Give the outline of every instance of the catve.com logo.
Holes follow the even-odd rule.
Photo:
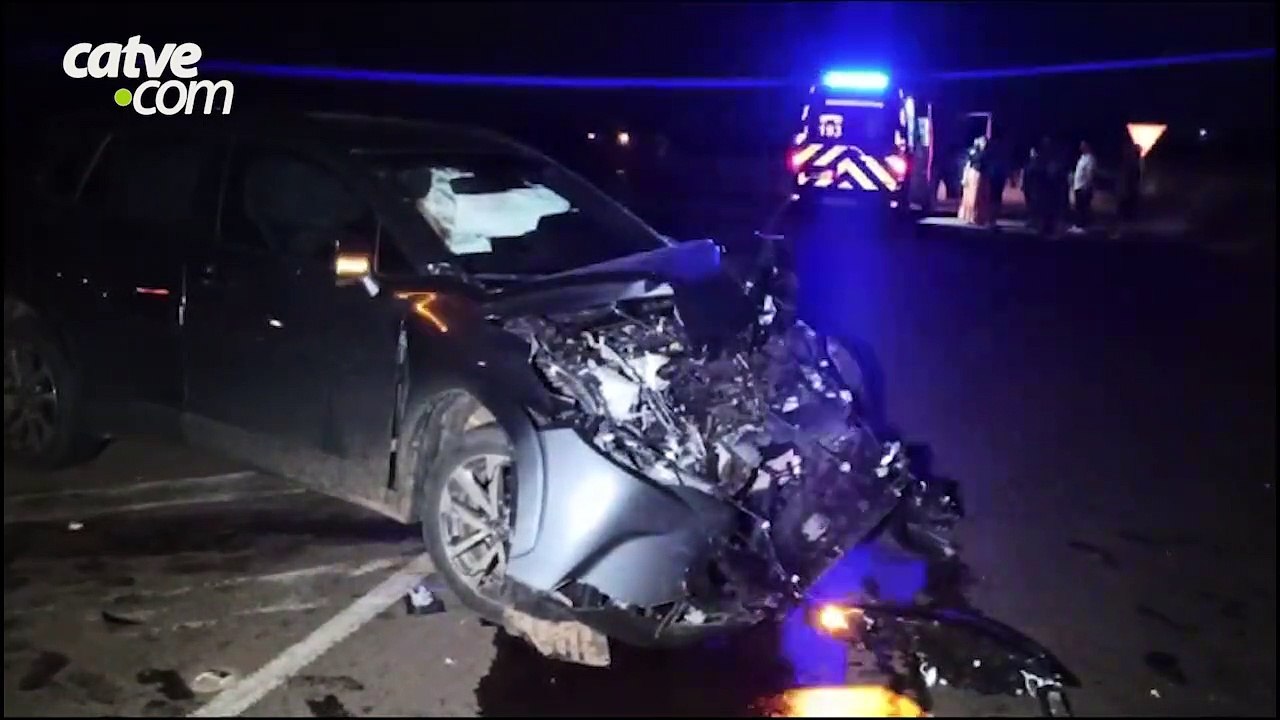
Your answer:
[[[142,116],[159,113],[163,115],[192,114],[200,107],[205,115],[213,114],[220,98],[222,115],[230,114],[235,86],[229,81],[195,80],[199,72],[195,65],[202,56],[201,48],[195,43],[167,43],[158,52],[135,35],[126,44],[104,43],[96,46],[91,43],[78,43],[69,48],[63,59],[63,70],[70,78],[138,78],[144,75],[149,79],[137,85],[136,89],[120,88],[114,94],[115,103],[122,107],[131,106]],[[175,78],[162,81],[167,71]]]

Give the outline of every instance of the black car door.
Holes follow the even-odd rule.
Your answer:
[[[338,285],[335,276],[335,247],[344,238],[376,239],[380,225],[370,203],[328,162],[286,147],[238,142],[229,165],[217,241],[192,268],[186,324],[188,406],[198,439],[280,473],[342,495],[368,495],[353,484],[344,467],[344,459],[372,451],[385,469],[390,437],[378,428],[353,436],[349,429],[354,421],[342,398],[349,397],[351,357],[372,358],[359,369],[371,387],[361,401],[381,408],[380,424],[389,424],[393,404],[398,320],[403,305],[390,298],[371,297],[362,285]],[[369,433],[382,440],[369,447]]]
[[[171,132],[162,128],[143,132],[115,132],[101,149],[63,226],[77,237],[67,251],[78,255],[81,271],[57,276],[64,297],[78,297],[75,341],[96,424],[109,431],[156,429],[156,419],[174,428],[183,395],[180,331],[185,265],[191,246],[213,235],[222,146],[214,139]]]

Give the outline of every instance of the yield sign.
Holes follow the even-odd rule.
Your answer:
[[[1145,157],[1167,128],[1166,124],[1142,123],[1129,123],[1127,127],[1128,133],[1133,143],[1139,147],[1140,157]]]

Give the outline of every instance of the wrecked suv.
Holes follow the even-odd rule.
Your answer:
[[[5,264],[5,456],[48,468],[83,458],[100,439],[135,432],[170,432],[408,523],[419,522],[436,569],[467,606],[489,619],[527,632],[530,622],[567,624],[633,643],[679,642],[773,617],[792,606],[829,563],[888,524],[924,550],[950,552],[942,534],[958,511],[950,491],[914,478],[899,445],[879,442],[863,419],[860,371],[846,348],[796,319],[789,274],[777,267],[775,238],[758,237],[740,262],[729,262],[710,240],[678,243],[664,237],[578,176],[532,149],[482,131],[395,120],[315,115],[299,119],[172,119],[161,125],[76,118],[54,127],[19,217],[9,219],[13,253]]]

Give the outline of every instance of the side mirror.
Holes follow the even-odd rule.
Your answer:
[[[361,253],[338,253],[335,257],[335,275],[340,284],[344,282],[351,283],[371,274],[372,270],[372,261],[369,255]]]
[[[363,285],[371,296],[377,295],[379,289],[377,283],[372,276],[373,271],[374,251],[373,243],[359,237],[345,237],[334,244],[334,271],[335,283],[339,288],[354,285]]]

